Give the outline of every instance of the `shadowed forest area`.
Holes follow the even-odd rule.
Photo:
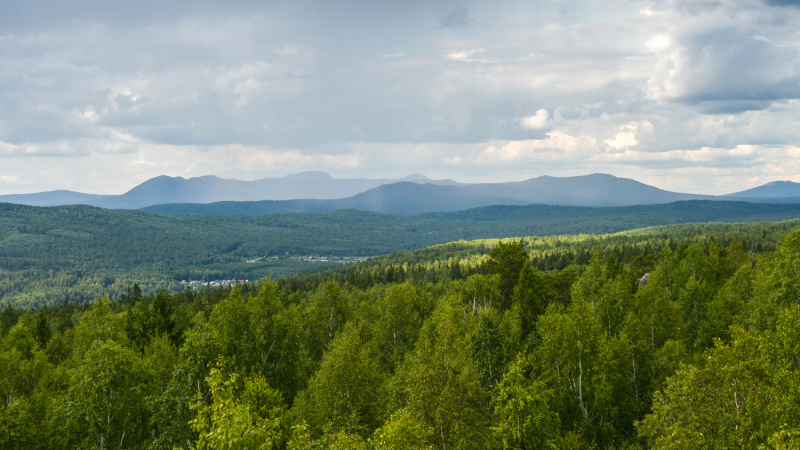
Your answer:
[[[114,302],[104,298],[91,303],[69,303],[25,311],[6,307],[0,314],[0,389],[4,400],[0,414],[0,448],[263,449],[563,449],[708,448],[788,449],[800,446],[800,232],[790,223],[688,225],[639,230],[608,236],[571,236],[459,242],[390,255],[339,269],[238,287],[146,295],[134,284]]]
[[[593,234],[613,233],[650,226],[696,222],[757,222],[793,219],[800,215],[800,205],[759,204],[740,202],[692,202],[613,208],[570,207],[541,205],[517,206],[494,206],[450,213],[434,213],[408,217],[353,210],[299,214],[173,216],[137,211],[115,211],[86,206],[36,207],[0,203],[0,307],[10,304],[17,309],[95,300],[108,293],[110,300],[118,300],[135,282],[147,295],[165,289],[171,292],[180,291],[180,280],[250,279],[257,280],[270,276],[274,279],[337,267],[335,263],[297,261],[291,258],[304,255],[349,256],[375,256],[423,248],[444,242],[504,237]],[[567,267],[567,259],[547,263],[547,269]],[[245,261],[265,256],[270,257],[253,264]]]

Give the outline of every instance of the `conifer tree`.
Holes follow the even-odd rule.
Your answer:
[[[500,292],[504,300],[500,307],[501,309],[505,309],[509,306],[522,269],[528,262],[528,254],[523,249],[524,243],[521,239],[518,241],[513,241],[506,243],[499,241],[496,247],[493,248],[489,255],[489,259],[484,263],[484,267],[490,275],[498,275],[500,278]]]

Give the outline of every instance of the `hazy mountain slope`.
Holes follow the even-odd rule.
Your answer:
[[[208,176],[189,178],[161,176],[150,179],[121,195],[100,196],[73,192],[71,196],[67,195],[54,196],[53,193],[25,194],[10,196],[0,196],[0,201],[37,206],[55,206],[69,204],[85,204],[111,209],[136,209],[151,205],[170,203],[208,203],[224,201],[243,201],[309,199],[330,199],[347,198],[384,184],[405,181],[446,185],[461,185],[453,180],[432,180],[420,174],[414,174],[401,179],[336,179],[323,172],[305,172],[280,178],[268,178],[252,181],[245,181]],[[66,193],[71,191],[53,191]]]
[[[543,176],[515,183],[470,185],[464,188],[472,195],[482,197],[494,197],[501,196],[528,204],[534,203],[582,206],[617,206],[666,203],[682,200],[703,199],[713,199],[713,196],[686,194],[667,191],[633,180],[605,174],[593,174],[584,176],[566,177],[557,177]]]
[[[346,199],[322,200],[300,200],[240,203],[227,202],[204,205],[194,204],[165,204],[142,208],[148,211],[179,215],[190,214],[262,214],[280,212],[321,212],[342,209],[353,209],[401,215],[411,215],[432,212],[448,212],[493,205],[516,205],[543,204],[573,206],[621,206],[641,204],[655,204],[694,199],[719,199],[712,196],[700,196],[668,192],[631,180],[608,175],[597,174],[585,176],[560,178],[541,177],[519,182],[454,186],[404,182],[382,185]]]
[[[84,204],[90,202],[98,201],[106,197],[101,195],[87,194],[66,190],[56,190],[52,191],[29,194],[20,194],[0,195],[0,203],[6,203],[25,204],[31,206],[57,206],[73,204]]]
[[[759,198],[800,197],[800,183],[796,183],[791,181],[774,181],[754,188],[739,192],[729,194],[725,197],[737,197],[748,198],[752,197]]]
[[[261,214],[279,212],[321,212],[342,209],[354,209],[404,215],[441,211],[455,211],[491,205],[516,205],[539,204],[600,207],[666,203],[696,199],[788,203],[800,202],[800,184],[788,182],[772,183],[752,190],[726,196],[710,196],[670,192],[629,179],[603,174],[569,177],[542,176],[519,182],[463,184],[450,180],[431,180],[419,174],[408,176],[401,181],[385,179],[335,179],[323,172],[306,172],[279,178],[269,178],[253,181],[243,181],[210,176],[191,178],[161,176],[149,180],[121,195],[113,196],[97,196],[66,191],[12,196],[0,196],[0,201],[41,206],[72,204],[85,204],[111,209],[137,209],[153,206],[147,210],[172,214]],[[781,194],[797,194],[787,198]]]
[[[393,183],[399,180],[379,179],[336,179],[323,172],[305,172],[280,178],[267,178],[250,182],[209,176],[186,179],[179,177],[158,177],[150,180],[119,196],[91,203],[95,206],[119,209],[137,209],[145,206],[169,203],[208,203],[224,201],[248,201],[314,199],[335,199],[346,198],[387,183]],[[408,177],[418,182],[423,181],[431,183],[456,184],[451,180],[430,180],[418,174]]]
[[[551,205],[603,207],[669,203],[682,200],[705,199],[716,199],[718,197],[670,192],[629,179],[605,174],[592,174],[583,176],[567,177],[557,177],[543,176],[518,182],[477,184],[461,186],[441,186],[423,185],[417,188],[395,184],[382,186],[354,197],[372,207],[364,209],[400,214],[409,214],[438,211],[455,211],[467,208],[501,204],[510,205],[544,204]]]
[[[496,204],[522,204],[522,202],[510,200],[502,197],[490,197],[480,193],[473,193],[456,186],[439,186],[428,184],[423,185],[409,182],[402,182],[377,187],[349,198],[326,200],[299,200],[240,202],[220,202],[208,204],[193,204],[189,203],[152,205],[141,209],[147,211],[176,215],[209,214],[258,214],[300,212],[323,212],[346,209],[377,212],[398,215],[412,215],[426,212],[447,211],[455,211]]]

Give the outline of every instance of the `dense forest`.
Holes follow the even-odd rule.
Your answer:
[[[32,310],[3,309],[0,313],[0,393],[0,448],[53,449],[81,448],[120,449],[510,449],[791,449],[800,447],[800,231],[794,222],[763,224],[673,226],[608,236],[583,236],[461,242],[390,255],[350,267],[233,288],[144,295],[138,285],[128,287],[118,301],[73,302]]]
[[[32,307],[93,300],[107,293],[112,300],[119,299],[134,282],[146,293],[154,293],[163,288],[176,292],[182,279],[260,279],[269,275],[276,279],[303,272],[333,268],[335,264],[301,262],[287,257],[304,255],[373,256],[426,247],[444,242],[502,237],[594,234],[611,233],[649,226],[690,222],[773,221],[799,217],[800,205],[780,205],[731,202],[690,201],[661,205],[649,205],[615,208],[589,208],[539,205],[521,206],[494,206],[450,213],[434,213],[405,217],[359,211],[336,211],[328,213],[245,215],[171,216],[139,211],[116,211],[84,206],[69,206],[44,208],[0,203],[0,305],[10,304],[16,307]],[[284,259],[245,263],[246,258],[278,255]],[[568,263],[564,260],[554,264],[556,268],[564,268]]]

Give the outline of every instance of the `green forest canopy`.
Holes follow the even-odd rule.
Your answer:
[[[0,312],[0,394],[0,448],[268,449],[634,449],[638,448],[791,449],[800,444],[800,232],[794,223],[722,224],[662,227],[604,236],[583,236],[461,242],[378,258],[356,266],[229,289],[145,295],[135,285],[116,302],[72,303],[22,312],[9,307]]]
[[[775,205],[740,202],[698,202],[614,208],[591,208],[538,205],[522,206],[495,206],[451,213],[435,213],[406,217],[359,211],[338,211],[327,213],[248,215],[172,216],[138,211],[116,211],[84,206],[38,207],[0,203],[0,304],[29,307],[95,299],[107,292],[112,300],[118,298],[135,282],[148,294],[165,288],[172,292],[179,290],[178,281],[185,279],[259,279],[271,275],[276,279],[307,271],[331,268],[336,264],[314,263],[285,259],[246,263],[244,259],[263,256],[292,255],[373,256],[423,248],[446,242],[502,237],[601,234],[657,225],[688,222],[774,221],[800,217],[800,205]],[[549,257],[547,267],[563,268],[568,260],[554,261]],[[586,258],[575,252],[571,255],[579,261]]]

